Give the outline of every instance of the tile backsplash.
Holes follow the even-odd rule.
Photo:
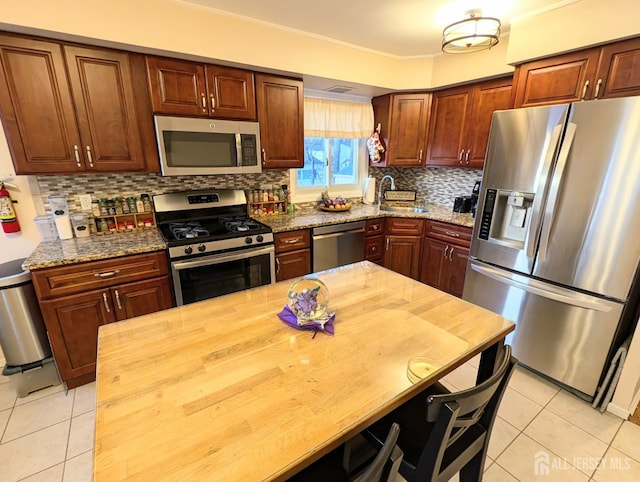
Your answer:
[[[215,188],[248,189],[259,189],[262,184],[289,184],[289,170],[268,170],[258,174],[242,175],[199,176],[173,176],[167,177],[156,174],[139,173],[121,174],[82,174],[47,176],[36,176],[45,211],[49,212],[48,196],[52,194],[68,194],[70,212],[81,211],[79,194],[91,194],[92,199],[135,196],[145,193],[152,195],[176,191]],[[376,179],[376,193],[380,180],[386,174],[392,174],[398,189],[417,191],[417,201],[453,206],[453,201],[456,196],[470,194],[476,180],[481,180],[482,170],[454,168],[369,168],[369,174]],[[390,188],[385,184],[384,189]]]

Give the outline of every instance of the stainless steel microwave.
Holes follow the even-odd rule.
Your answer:
[[[205,175],[228,174],[257,173],[261,172],[259,127],[258,122],[221,120],[203,118],[154,116],[162,175],[166,176],[181,175]]]

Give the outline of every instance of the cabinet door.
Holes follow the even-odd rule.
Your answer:
[[[466,155],[468,159],[467,146],[467,130],[472,102],[472,87],[462,87],[442,91],[434,93],[430,122],[427,153],[427,165],[446,166],[456,166],[463,165]]]
[[[114,172],[123,171],[143,171],[146,167],[136,106],[132,73],[128,53],[115,51],[66,46],[64,49],[68,67],[72,93],[76,109],[86,168],[90,171]]]
[[[251,71],[218,66],[206,65],[205,70],[209,102],[210,112],[213,117],[237,119],[256,120],[256,109],[254,75]]]
[[[439,289],[444,289],[442,283],[443,271],[445,271],[448,260],[446,256],[448,253],[448,244],[440,241],[425,237],[423,242],[420,275],[420,281],[424,283]]]
[[[532,106],[572,102],[592,98],[593,83],[600,54],[600,48],[594,48],[523,64],[518,68],[514,107],[518,108]]]
[[[449,269],[447,270],[448,280],[446,280],[445,285],[448,285],[446,291],[453,295],[461,298],[463,291],[469,252],[468,248],[458,246],[454,245],[450,245],[450,250],[448,254],[449,263]]]
[[[473,98],[473,105],[469,120],[466,144],[467,151],[464,157],[464,163],[465,167],[479,168],[483,167],[493,112],[497,110],[511,109],[512,105],[512,78],[484,82],[474,87]]]
[[[280,281],[303,276],[311,272],[311,257],[309,248],[308,249],[300,250],[276,255],[276,281]]]
[[[205,116],[209,114],[208,102],[206,95],[206,83],[204,66],[200,63],[148,56],[147,62],[153,112],[159,114]]]
[[[9,36],[0,35],[0,107],[3,123],[14,165],[17,174],[57,173],[85,171],[80,150],[80,140],[73,105],[71,98],[61,46],[55,43]]]
[[[303,85],[302,81],[261,74],[256,74],[256,88],[258,115],[260,130],[263,168],[279,168],[283,169],[304,167],[303,97]]]
[[[387,268],[414,279],[418,279],[420,268],[420,254],[421,238],[417,236],[406,236],[386,235],[385,241],[384,266]]]
[[[172,294],[168,275],[164,277],[121,285],[111,289],[111,292],[114,303],[116,315],[119,320],[131,318],[171,308],[173,304],[172,299]]]
[[[374,262],[378,264],[382,264],[383,260],[383,256],[384,236],[380,235],[376,236],[370,236],[366,237],[364,242],[365,258],[366,260]]]
[[[619,42],[603,47],[594,93],[594,98],[607,98],[640,95],[640,38],[636,38],[625,41]]]
[[[103,324],[116,321],[108,290],[99,290],[82,294],[74,295],[40,303],[45,323],[51,342],[55,358],[62,377],[67,383],[69,387],[75,386],[72,379],[95,373],[98,327]]]
[[[393,96],[391,122],[386,166],[423,166],[426,154],[426,137],[431,96],[427,94],[401,94]]]

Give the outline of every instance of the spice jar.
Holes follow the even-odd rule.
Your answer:
[[[107,215],[114,215],[116,214],[115,203],[113,199],[110,199],[106,201],[106,205]]]
[[[144,212],[150,212],[152,211],[151,200],[148,194],[141,194],[141,196],[143,203]]]
[[[106,199],[101,199],[100,198],[99,203],[100,216],[107,216],[108,214],[106,203]]]
[[[127,201],[129,208],[130,213],[136,213],[137,211],[136,202],[136,198],[134,197],[129,197],[127,200]]]
[[[123,210],[120,198],[116,198],[112,201],[114,202],[115,210],[115,214],[117,215],[121,215],[123,214]]]
[[[122,210],[123,214],[130,214],[130,208],[128,203],[126,199],[122,197],[121,202]]]
[[[106,218],[100,218],[97,224],[97,228],[98,232],[108,232],[109,230],[109,226]]]
[[[139,213],[143,213],[144,211],[144,204],[142,200],[143,199],[136,199],[136,211]]]
[[[100,217],[101,215],[100,207],[99,202],[98,200],[93,200],[91,204],[91,208],[92,214],[94,217]]]

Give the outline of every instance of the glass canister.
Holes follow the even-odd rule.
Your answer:
[[[88,214],[83,212],[84,213],[74,213],[70,215],[71,222],[73,229],[74,234],[76,238],[90,237],[89,219]]]
[[[68,204],[67,195],[50,195],[48,198],[51,211],[54,216],[60,216],[69,214],[68,208]]]

